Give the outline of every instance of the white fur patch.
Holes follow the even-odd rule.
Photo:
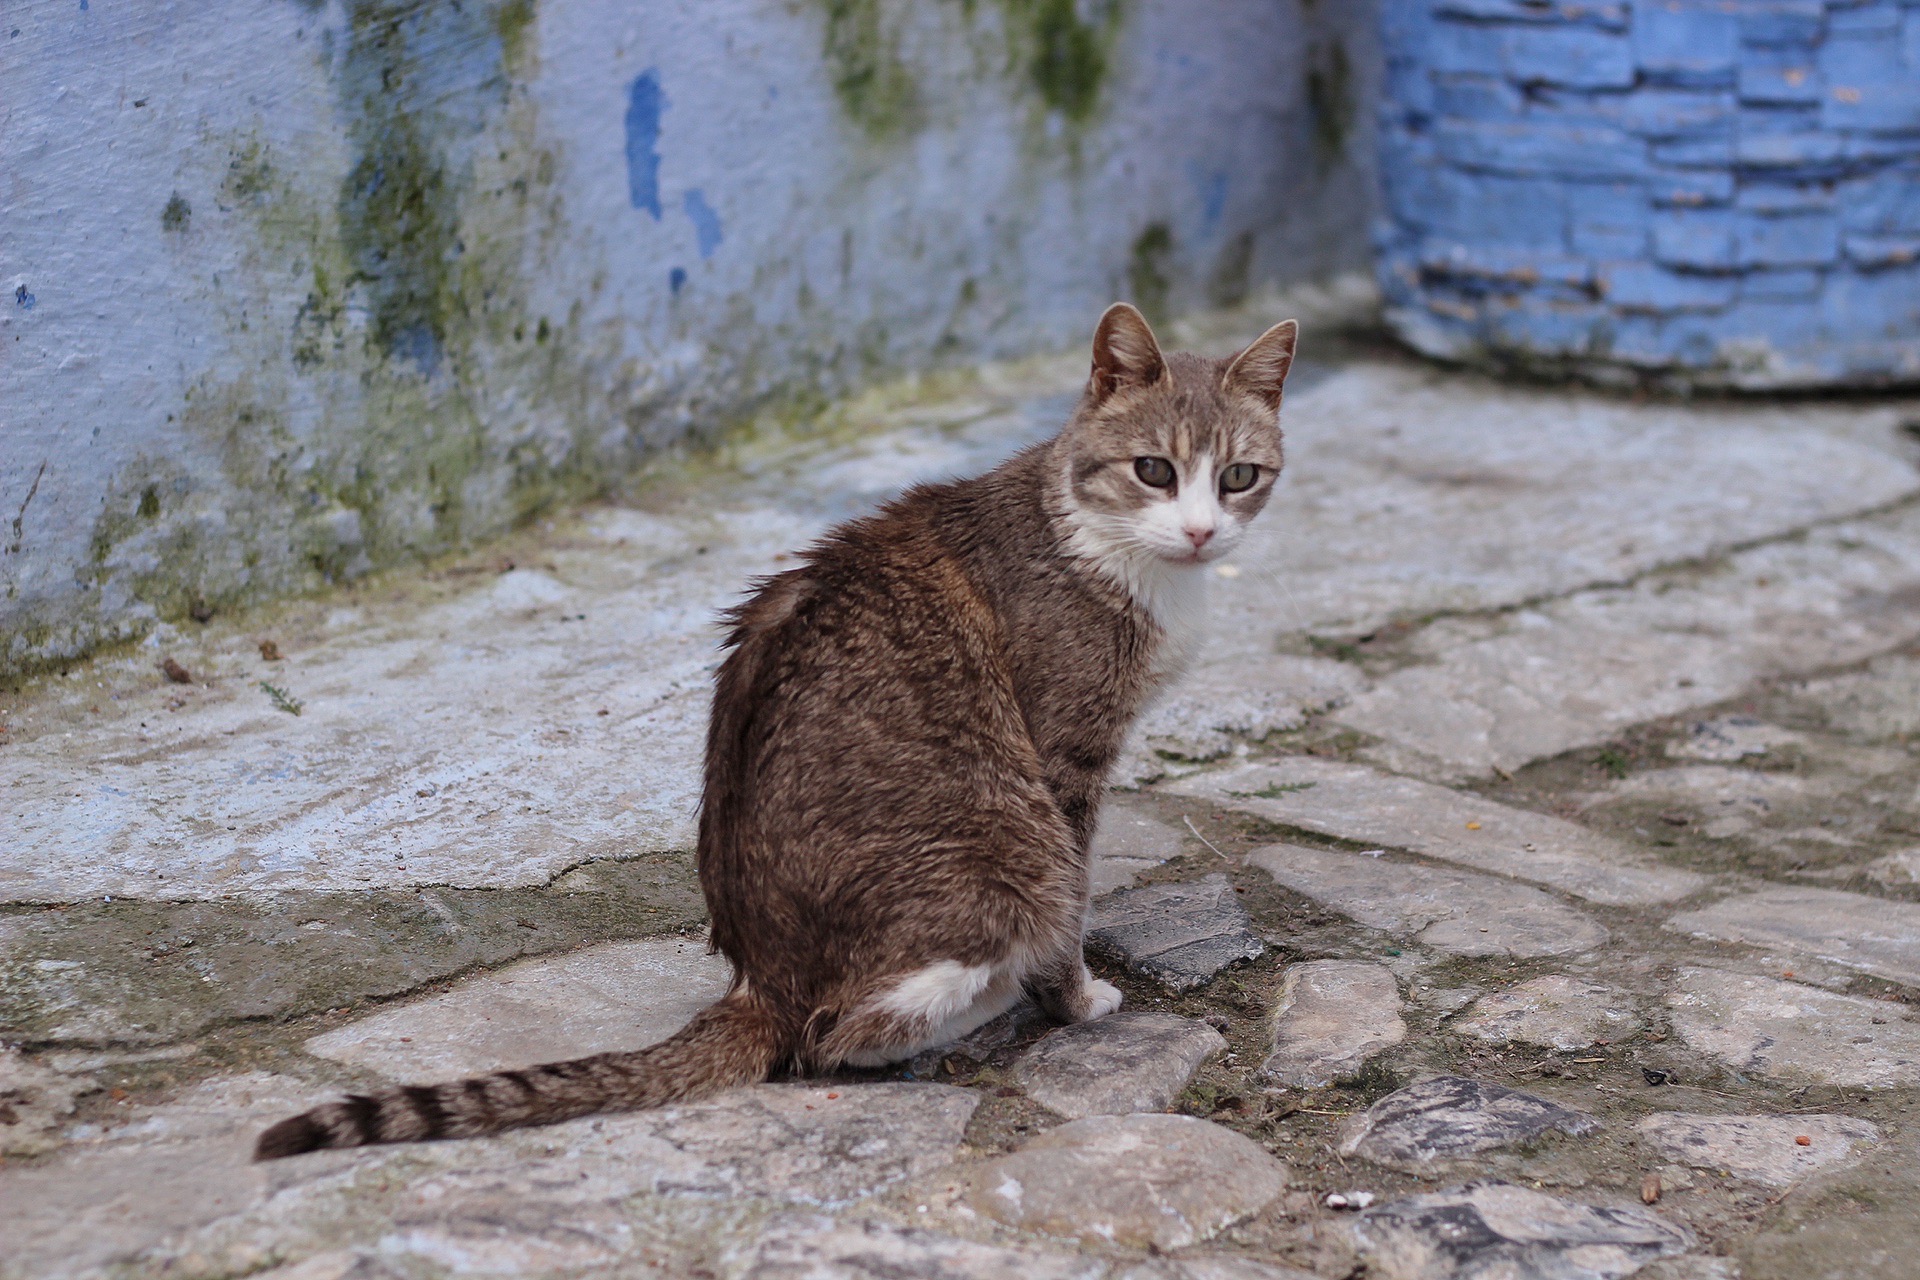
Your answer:
[[[1150,615],[1163,632],[1163,642],[1154,654],[1153,675],[1157,681],[1165,682],[1183,673],[1196,653],[1207,628],[1210,567],[1206,562],[1176,562],[1139,539],[1139,519],[1072,508],[1067,514],[1068,550],[1128,595]],[[1161,505],[1170,511],[1175,504],[1167,503]]]
[[[1086,1021],[1096,1020],[1117,1011],[1123,1003],[1123,993],[1107,981],[1087,976],[1084,990],[1090,1006]]]
[[[872,1067],[903,1060],[922,1050],[961,1038],[1013,1007],[1022,995],[1025,966],[965,966],[950,960],[936,962],[903,977],[877,1001],[880,1008],[923,1028],[902,1042],[850,1054],[846,1061],[853,1066]]]
[[[880,1007],[901,1017],[920,1020],[936,1025],[946,1023],[957,1013],[972,1005],[992,981],[992,966],[965,966],[954,960],[943,960],[906,975],[879,1002]]]

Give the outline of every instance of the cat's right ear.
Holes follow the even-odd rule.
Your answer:
[[[1109,307],[1100,320],[1094,338],[1089,392],[1096,404],[1123,388],[1152,386],[1167,375],[1166,363],[1150,326],[1140,311],[1128,303],[1118,302]]]

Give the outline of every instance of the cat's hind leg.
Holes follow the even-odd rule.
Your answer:
[[[1078,949],[1060,957],[1028,978],[1027,989],[1043,1012],[1058,1022],[1073,1023],[1095,1020],[1119,1010],[1123,999],[1122,993],[1110,983],[1094,977],[1087,968]]]

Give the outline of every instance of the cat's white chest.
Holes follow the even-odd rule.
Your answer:
[[[1209,622],[1209,572],[1203,567],[1170,566],[1148,576],[1139,599],[1161,630],[1151,661],[1150,676],[1155,685],[1163,687],[1185,672],[1203,645]]]

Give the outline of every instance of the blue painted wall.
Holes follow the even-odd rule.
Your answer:
[[[278,593],[306,590],[493,533],[534,512],[596,491],[664,445],[772,411],[802,421],[804,407],[898,371],[1078,346],[1104,304],[1125,295],[1167,314],[1233,301],[1252,289],[1366,266],[1373,199],[1374,4],[1303,0],[173,0],[14,0],[0,17],[0,677]]]
[[[1419,349],[1444,357],[1580,371],[1606,379],[1665,378],[1692,385],[1768,388],[1920,382],[1920,2],[1877,0],[1386,0],[1381,148],[1385,203],[1378,265],[1392,324]]]

